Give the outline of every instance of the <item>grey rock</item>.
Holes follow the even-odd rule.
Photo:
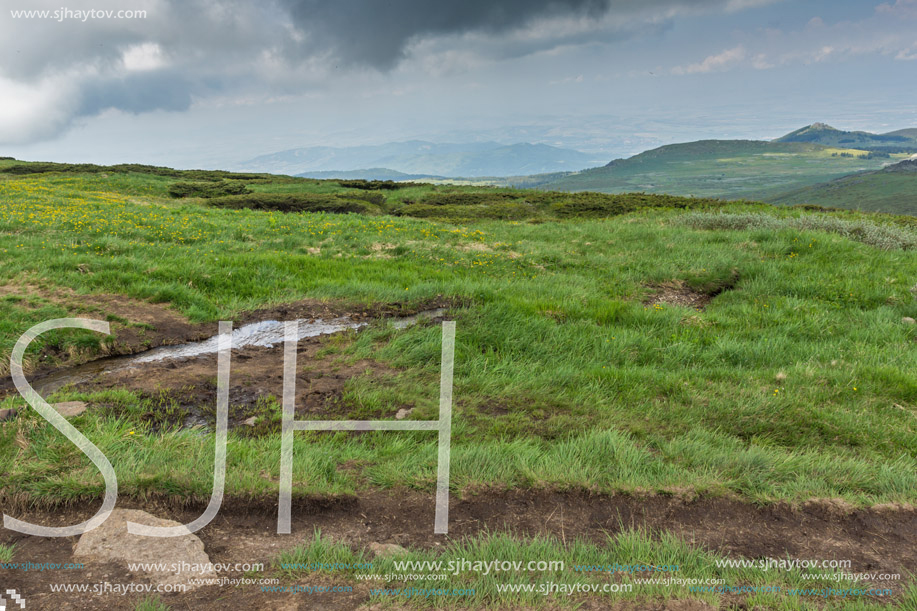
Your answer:
[[[18,415],[18,410],[14,409],[0,409],[0,422],[13,419]]]
[[[398,556],[407,554],[408,550],[401,546],[396,544],[372,542],[368,547],[373,552],[376,557],[381,557]]]
[[[88,405],[84,402],[78,401],[71,401],[67,402],[63,402],[52,404],[52,405],[60,414],[66,418],[74,417],[79,415],[86,411]]]
[[[188,580],[217,576],[200,539],[192,533],[176,537],[149,537],[130,534],[125,523],[129,521],[145,525],[163,527],[180,526],[178,522],[158,518],[141,510],[115,509],[102,525],[82,535],[78,541],[73,555],[74,559],[121,563],[126,567],[127,563],[154,563],[176,564],[189,569],[182,571],[147,571],[139,574],[158,584],[185,584],[190,589],[197,587]]]

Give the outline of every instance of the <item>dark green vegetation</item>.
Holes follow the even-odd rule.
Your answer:
[[[379,207],[385,200],[381,194],[368,193],[354,194],[294,193],[269,193],[259,192],[254,194],[213,198],[208,201],[208,205],[219,208],[235,209],[266,210],[285,212],[361,213],[366,214],[378,213]]]
[[[223,196],[247,194],[251,192],[244,184],[238,181],[219,180],[215,181],[177,182],[169,187],[169,194],[174,198],[193,197],[210,198]]]

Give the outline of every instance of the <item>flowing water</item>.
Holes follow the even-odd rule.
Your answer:
[[[38,393],[45,397],[68,385],[84,383],[99,375],[131,368],[140,368],[147,363],[189,358],[218,353],[219,335],[200,341],[158,347],[138,354],[98,359],[74,367],[59,369],[31,383]],[[285,338],[285,321],[266,320],[244,325],[232,331],[232,349],[249,347],[271,347],[282,343]],[[334,334],[350,329],[358,330],[370,324],[366,322],[356,322],[346,316],[329,320],[317,319],[298,319],[298,339]],[[435,309],[421,312],[412,316],[383,319],[400,330],[422,321],[444,316],[446,309]]]

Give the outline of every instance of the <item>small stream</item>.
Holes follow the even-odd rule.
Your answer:
[[[84,383],[99,375],[142,366],[149,363],[197,357],[217,353],[219,339],[218,335],[200,341],[159,347],[136,354],[99,359],[77,366],[60,369],[32,382],[33,387],[41,396],[45,397],[68,385]],[[272,347],[282,343],[285,338],[285,321],[266,320],[244,325],[232,331],[232,349],[249,347]],[[298,319],[298,339],[334,334],[350,329],[358,330],[368,325],[368,322],[355,322],[347,316],[328,320],[318,319]],[[420,312],[412,316],[378,319],[392,324],[396,329],[403,329],[419,322],[443,316],[447,310],[439,308]]]

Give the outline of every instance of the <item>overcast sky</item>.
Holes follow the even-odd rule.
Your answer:
[[[819,120],[840,128],[884,131],[917,125],[917,0],[382,0],[51,0],[0,0],[0,154],[21,158],[112,163],[134,161],[185,167],[227,167],[260,154],[304,146],[374,144],[400,140],[538,142],[605,154],[611,159],[665,143],[701,138],[770,138]],[[82,17],[76,11],[146,11],[141,18]],[[50,18],[14,16],[15,11],[51,10]]]

